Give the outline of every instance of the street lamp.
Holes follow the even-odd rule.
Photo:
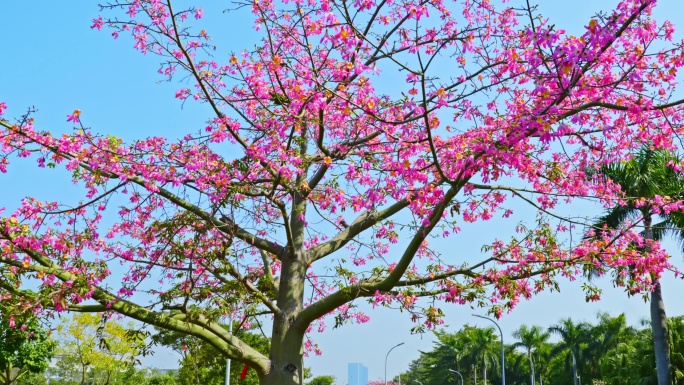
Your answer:
[[[501,351],[502,379],[502,385],[505,385],[505,363],[503,334],[501,329],[497,322],[490,318],[486,317],[480,315],[472,314],[473,316],[491,321],[495,324],[499,331],[501,336]]]
[[[226,358],[226,366],[224,384],[226,385],[230,385],[230,374],[231,360],[230,358]],[[232,335],[232,316],[228,316],[228,333]]]
[[[451,372],[455,372],[454,373],[458,374],[461,380],[461,385],[464,385],[464,380],[460,372],[457,371],[452,369],[447,369]]]
[[[390,353],[393,349],[404,344],[404,342],[402,342],[392,347],[388,352],[386,356],[385,363],[385,385],[387,385],[387,360]]]

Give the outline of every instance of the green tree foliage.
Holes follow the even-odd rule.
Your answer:
[[[307,384],[308,385],[333,385],[335,382],[335,377],[333,376],[328,375],[325,375],[321,376],[317,376],[311,379]]]
[[[626,334],[627,338],[619,343],[615,349],[608,351],[602,362],[601,368],[607,385],[641,384],[646,385],[656,385],[658,381],[656,370],[653,365],[654,359],[653,340],[652,329],[647,328]],[[684,316],[668,318],[670,360],[672,370],[670,374],[674,384],[684,383]]]
[[[523,325],[517,330],[513,332],[513,337],[518,339],[520,341],[512,345],[514,348],[521,347],[525,349],[530,368],[530,384],[535,385],[535,380],[534,361],[536,361],[533,357],[536,350],[544,345],[550,336],[550,332],[544,331],[540,326],[533,326],[529,328],[525,325]]]
[[[486,328],[479,328],[466,325],[464,328],[465,332],[464,336],[463,349],[457,353],[457,357],[467,359],[471,364],[474,370],[481,369],[484,381],[486,382],[488,370],[500,368],[500,342],[494,332],[494,328],[490,327]]]
[[[161,331],[152,338],[157,343],[168,346],[181,355],[180,366],[178,373],[178,383],[185,385],[223,385],[225,380],[226,358],[223,354],[206,342],[195,337],[180,333],[167,331]],[[234,334],[263,354],[268,354],[270,347],[269,339],[259,334],[251,333],[241,328],[235,323],[233,329]],[[238,380],[244,368],[243,364],[233,361],[231,365],[230,376],[230,383],[244,385],[258,385],[259,381],[256,372],[250,369],[244,379]],[[227,325],[220,325],[227,330]]]
[[[57,351],[59,359],[53,374],[65,384],[96,385],[106,385],[125,384],[127,379],[135,379],[138,375],[135,367],[138,358],[147,346],[145,340],[138,335],[128,333],[133,327],[132,322],[125,326],[114,320],[98,314],[84,313],[74,315],[73,319],[57,327],[61,337]]]
[[[168,374],[161,374],[163,375],[159,375],[152,377],[148,380],[146,385],[175,385],[177,384],[175,378]]]
[[[41,373],[46,370],[54,352],[55,344],[49,337],[47,332],[35,317],[24,317],[10,313],[8,309],[0,307],[0,384],[5,385],[15,384],[24,377],[33,373]]]
[[[515,333],[516,340],[507,345],[505,351],[507,385],[528,385],[532,383],[529,356],[533,357],[535,368],[534,384],[570,385],[574,383],[616,385],[658,385],[653,350],[651,326],[643,320],[640,328],[629,326],[624,315],[612,316],[600,312],[595,323],[577,322],[564,318],[547,330],[537,326],[522,325]],[[436,340],[431,351],[423,352],[410,364],[407,371],[401,374],[401,383],[411,385],[461,385],[460,378],[453,370],[457,370],[463,377],[465,385],[483,384],[481,352],[475,355],[469,353],[470,345],[479,333],[486,334],[486,328],[477,333],[478,328],[467,325],[460,330],[453,332],[441,331],[435,333]],[[670,356],[673,384],[684,383],[684,316],[671,318],[667,321],[670,332]],[[501,384],[500,372],[490,370],[487,377],[487,384]],[[547,342],[551,335],[556,337],[556,342]],[[479,366],[475,366],[474,356],[478,357]],[[576,364],[573,369],[572,358],[574,354]]]
[[[613,317],[606,313],[599,313],[597,318],[598,324],[592,328],[592,339],[588,346],[588,355],[592,364],[586,366],[587,373],[593,377],[603,377],[601,369],[603,359],[610,351],[615,349],[627,339],[632,337],[636,332],[633,328],[628,326],[625,315],[621,313],[619,316]]]
[[[589,325],[582,323],[576,324],[569,318],[565,318],[549,328],[549,331],[560,336],[561,340],[554,348],[553,353],[566,355],[566,365],[572,369],[573,385],[579,385],[579,368],[583,366],[582,364],[587,344],[591,341]]]

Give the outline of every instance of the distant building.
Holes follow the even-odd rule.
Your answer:
[[[360,363],[348,363],[348,378],[347,385],[368,385],[368,368]]]

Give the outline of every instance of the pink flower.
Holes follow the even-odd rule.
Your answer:
[[[80,122],[80,116],[81,112],[79,109],[75,109],[72,114],[68,115],[67,116],[67,122],[81,123]]]
[[[104,24],[103,19],[100,15],[100,17],[93,19],[93,24],[91,25],[91,29],[97,29],[99,32]]]

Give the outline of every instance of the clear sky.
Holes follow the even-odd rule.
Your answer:
[[[205,106],[188,103],[182,108],[173,98],[174,84],[159,82],[156,56],[135,53],[129,40],[115,41],[104,32],[90,30],[90,20],[98,15],[97,2],[79,1],[23,0],[0,2],[0,13],[3,17],[0,34],[3,38],[3,57],[0,61],[0,100],[9,103],[11,116],[20,115],[23,110],[32,106],[38,109],[36,120],[41,128],[54,131],[69,130],[65,116],[77,108],[83,111],[82,119],[98,132],[115,134],[129,140],[153,134],[176,137],[201,127],[209,115]],[[338,385],[346,385],[346,370],[348,362],[361,362],[369,368],[369,379],[383,378],[385,355],[389,348],[400,342],[406,343],[392,352],[389,359],[388,377],[406,369],[409,362],[432,346],[432,334],[409,335],[411,324],[406,315],[383,309],[369,310],[372,320],[365,325],[350,325],[313,336],[324,351],[323,356],[309,358],[306,363],[316,375],[331,374],[337,377]],[[511,341],[510,333],[523,323],[547,326],[564,317],[593,321],[597,312],[627,313],[629,322],[635,324],[642,318],[648,317],[648,305],[638,298],[628,299],[624,293],[604,281],[605,293],[602,302],[586,304],[578,282],[562,284],[562,293],[545,293],[519,306],[499,321],[507,341]],[[70,183],[61,172],[50,170],[36,171],[32,161],[15,161],[8,174],[0,177],[0,206],[10,206],[28,193],[40,199],[69,199]],[[230,6],[228,2],[204,0],[205,22],[214,26],[209,31],[220,44],[218,55],[229,56],[230,51],[248,47],[252,37],[248,13],[211,13]],[[566,1],[542,0],[540,7],[557,27],[572,31],[581,29],[596,11],[611,8],[617,0],[584,0]],[[669,315],[684,315],[683,282],[667,276],[663,281],[664,298]],[[466,323],[487,326],[487,321],[474,318],[470,307],[444,306],[448,328],[455,331]],[[681,0],[664,0],[656,14],[657,19],[670,18],[680,30],[677,37],[684,37],[684,7]],[[476,251],[491,238],[495,222],[465,228],[461,239],[467,239]],[[175,367],[176,357],[166,351],[146,361],[148,365],[164,368]],[[669,244],[673,260],[682,268],[682,257],[675,244]],[[30,178],[23,170],[31,166]]]

